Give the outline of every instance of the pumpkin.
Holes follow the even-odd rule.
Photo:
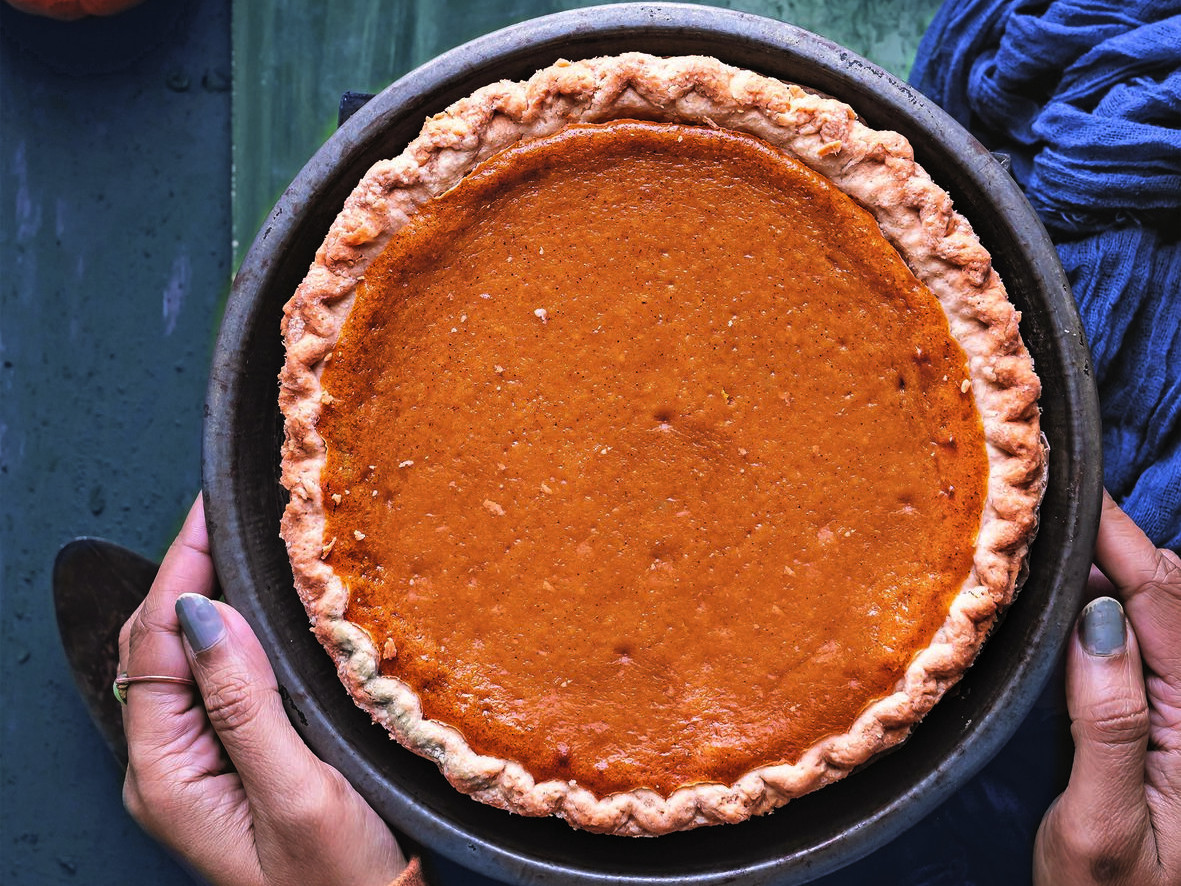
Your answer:
[[[113,15],[139,4],[143,0],[6,0],[11,6],[21,11],[64,21],[72,21],[92,15]]]

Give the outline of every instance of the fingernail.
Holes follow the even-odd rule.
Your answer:
[[[1082,645],[1089,654],[1096,656],[1111,656],[1122,652],[1126,645],[1127,632],[1124,612],[1118,601],[1110,597],[1099,597],[1089,603],[1082,612],[1079,629]]]
[[[195,653],[200,653],[215,644],[224,636],[225,630],[221,616],[214,604],[207,598],[198,594],[182,594],[176,599],[175,609],[184,635]]]

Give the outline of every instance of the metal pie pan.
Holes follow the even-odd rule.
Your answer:
[[[957,124],[911,88],[853,53],[823,38],[784,23],[721,9],[671,4],[627,4],[583,9],[540,18],[485,36],[440,56],[391,85],[359,111],[316,153],[275,205],[236,277],[215,351],[206,407],[203,460],[207,513],[219,576],[228,598],[250,621],[270,654],[297,728],[317,753],[340,770],[390,823],[414,839],[476,872],[515,882],[643,884],[802,883],[840,867],[883,845],[930,812],[983,766],[1016,730],[1048,678],[1076,613],[1090,561],[1100,502],[1099,418],[1082,329],[1053,246],[1019,190],[995,159]],[[294,291],[347,194],[373,161],[398,154],[429,116],[483,84],[503,78],[519,79],[560,58],[588,57],[632,50],[664,55],[701,54],[814,88],[850,103],[872,127],[899,130],[912,141],[919,161],[951,194],[990,251],[1022,316],[1022,332],[1044,383],[1043,424],[1052,452],[1048,489],[1023,591],[960,686],[932,711],[905,745],[846,779],[755,820],[647,840],[575,832],[561,821],[514,816],[475,802],[450,788],[434,765],[396,746],[345,694],[327,657],[309,631],[277,529],[285,498],[277,480],[281,421],[276,402],[276,377],[283,358],[279,329],[282,306]]]

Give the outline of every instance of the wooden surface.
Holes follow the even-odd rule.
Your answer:
[[[234,165],[233,236],[237,264],[277,197],[335,127],[340,96],[346,91],[375,92],[442,52],[478,36],[533,17],[596,4],[566,0],[421,0],[417,2],[342,0],[324,3],[313,0],[261,0],[234,4],[233,161]],[[709,4],[783,20],[833,39],[905,79],[919,41],[939,5],[938,0],[743,0]]]

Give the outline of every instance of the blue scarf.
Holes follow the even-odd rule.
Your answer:
[[[922,41],[910,80],[993,150],[1011,155],[1013,173],[1056,244],[1088,336],[1101,403],[1105,485],[1157,545],[1181,549],[1181,27],[1181,0],[946,0]]]

